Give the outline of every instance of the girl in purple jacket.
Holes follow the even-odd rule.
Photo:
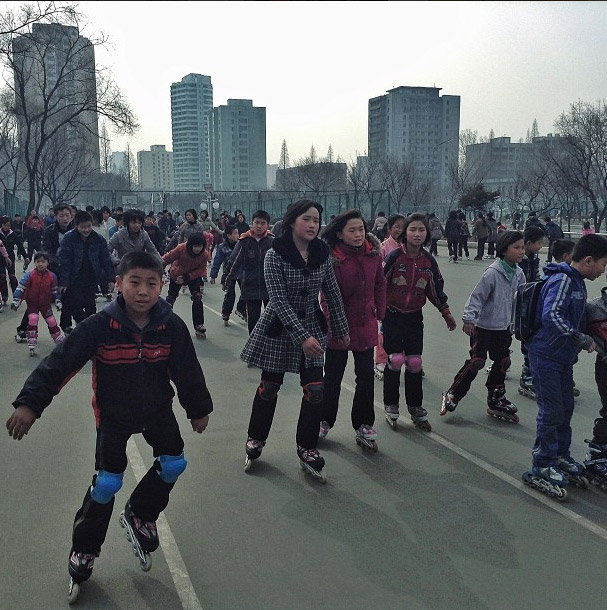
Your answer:
[[[356,433],[356,443],[377,452],[377,434],[373,427],[374,421],[374,348],[377,344],[377,330],[378,320],[382,320],[385,312],[386,292],[379,241],[373,235],[368,233],[364,219],[358,210],[349,210],[340,214],[331,221],[322,232],[322,237],[331,248],[331,260],[340,290],[350,330],[350,344],[346,347],[334,340],[330,331],[324,366],[324,398],[319,438],[325,438],[329,430],[336,422],[341,385],[348,358],[348,350],[353,352],[356,384],[351,413],[352,425]]]

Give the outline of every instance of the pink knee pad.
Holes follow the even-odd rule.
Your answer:
[[[422,359],[421,355],[415,355],[411,356],[407,356],[405,360],[406,360],[406,370],[411,373],[420,373],[422,370]]]
[[[405,362],[405,356],[401,351],[400,353],[396,353],[388,355],[388,368],[393,371],[398,372],[402,367]]]

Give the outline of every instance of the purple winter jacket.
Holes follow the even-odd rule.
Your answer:
[[[344,305],[350,331],[350,343],[348,347],[341,346],[332,336],[329,322],[328,348],[355,351],[362,351],[375,347],[378,342],[378,321],[383,320],[386,308],[386,286],[380,251],[380,242],[371,234],[367,234],[366,241],[359,251],[340,244],[331,248],[331,260]],[[326,308],[323,300],[322,307],[327,318]]]

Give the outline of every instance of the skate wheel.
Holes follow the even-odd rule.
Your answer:
[[[377,441],[372,441],[372,445],[371,448],[370,448],[373,453],[377,453],[378,451],[378,446],[376,442]]]
[[[321,470],[316,476],[316,477],[319,481],[322,484],[326,484],[326,480],[327,480],[325,475]]]
[[[68,591],[68,604],[70,605],[74,604],[77,600],[80,590],[80,585],[71,578]]]
[[[394,430],[396,430],[397,426],[397,420],[395,419],[393,419],[388,416],[386,416],[386,420],[390,427]]]
[[[145,551],[143,551],[143,557],[140,558],[140,566],[142,571],[146,572],[150,571],[150,570],[152,566],[152,558],[151,554]]]

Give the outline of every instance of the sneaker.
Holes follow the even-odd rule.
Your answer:
[[[69,558],[68,569],[70,575],[74,581],[79,583],[88,579],[92,573],[96,556],[95,554],[81,553],[72,551]]]
[[[144,521],[135,515],[132,510],[129,502],[127,502],[125,507],[124,514],[125,519],[129,522],[140,545],[144,551],[151,552],[155,551],[158,548],[159,544],[156,522],[152,521]]]
[[[323,468],[325,464],[325,460],[320,454],[317,449],[306,449],[298,445],[296,450],[299,458],[302,462],[304,462],[313,469],[319,471]]]
[[[362,424],[357,430],[357,434],[367,440],[372,441],[377,439],[378,435],[375,429],[371,426],[366,424]]]
[[[320,422],[319,431],[319,439],[323,439],[326,438],[330,429],[330,426],[327,421],[324,420]]]
[[[583,475],[584,471],[584,466],[580,463],[576,462],[571,456],[562,457],[564,456],[558,456],[558,467],[567,474],[574,476],[579,476]]]
[[[442,395],[442,399],[440,411],[440,415],[443,416],[449,412],[454,412],[458,404],[458,400],[451,391],[448,391]]]
[[[555,485],[564,486],[569,482],[564,472],[557,466],[546,466],[548,467],[533,466],[532,470],[532,474],[543,479]]]

